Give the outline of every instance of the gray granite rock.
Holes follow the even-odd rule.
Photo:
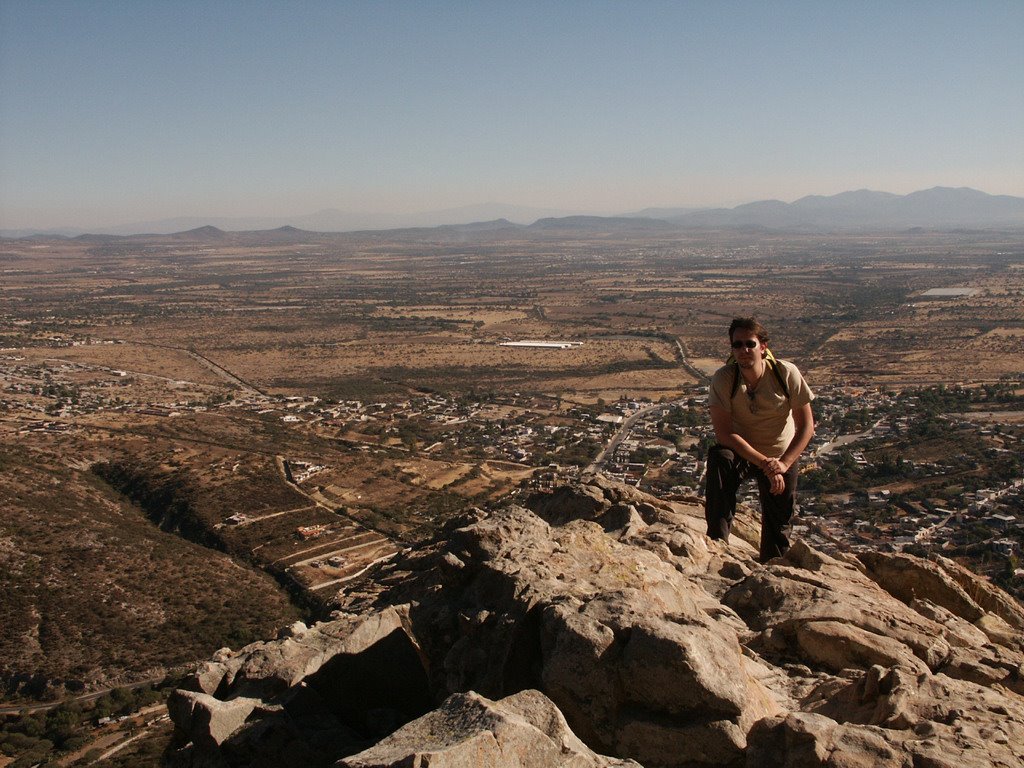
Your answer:
[[[528,501],[532,510],[512,505],[488,514],[476,511],[432,542],[396,556],[338,594],[334,620],[287,630],[276,640],[216,654],[172,700],[171,712],[182,742],[174,766],[339,765],[345,766],[608,765],[631,759],[650,768],[809,766],[977,767],[1020,765],[1024,760],[1024,612],[1003,592],[949,561],[880,553],[828,556],[799,542],[784,556],[762,566],[756,562],[756,519],[743,509],[728,545],[705,539],[702,510],[692,500],[665,501],[597,477]]]
[[[616,759],[596,754],[574,735],[553,703],[538,691],[526,690],[495,702],[473,693],[452,694],[439,708],[408,724],[369,749],[337,762],[338,768],[405,768],[410,765],[437,768],[615,768],[640,767],[634,761]]]

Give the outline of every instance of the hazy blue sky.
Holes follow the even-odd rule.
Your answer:
[[[921,1],[695,2],[429,2],[193,2],[0,0],[0,228],[97,225],[185,215],[237,216],[296,215],[331,207],[351,211],[410,212],[491,202],[610,213],[655,206],[714,205],[866,188],[901,193],[943,184],[1024,197],[1024,0]]]

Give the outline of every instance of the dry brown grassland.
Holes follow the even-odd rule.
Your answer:
[[[530,418],[535,432],[564,430],[569,406],[629,398],[676,399],[697,383],[682,361],[707,374],[727,355],[725,329],[732,316],[756,314],[772,329],[776,353],[799,363],[813,384],[887,386],[993,380],[1020,372],[1024,345],[1024,238],[983,234],[919,234],[903,236],[611,236],[502,240],[483,232],[474,238],[299,235],[293,242],[228,237],[202,242],[178,238],[0,242],[0,440],[9,447],[0,476],[6,519],[0,522],[0,568],[10,566],[3,553],[42,559],[86,530],[105,550],[71,549],[104,569],[113,568],[115,547],[161,554],[156,562],[122,554],[149,590],[177,550],[164,536],[188,535],[229,553],[244,574],[226,582],[261,592],[259,619],[238,626],[221,611],[202,636],[236,642],[289,613],[281,589],[257,573],[262,567],[284,587],[327,597],[334,584],[420,536],[468,504],[484,504],[509,494],[535,471],[529,460],[487,454],[488,436]],[[121,589],[118,605],[87,620],[106,627],[136,604],[145,637],[172,636],[190,621],[178,582],[165,584],[174,626],[162,624],[160,599],[132,595],[132,580],[108,578],[63,562],[49,573],[56,589]],[[59,664],[46,666],[43,652],[22,653],[21,672],[33,665],[54,679],[75,674],[97,681],[96,658],[79,631],[52,635],[76,638]],[[58,622],[52,600],[29,591],[6,607],[19,637],[35,637]],[[451,407],[450,424],[401,413],[380,419],[370,404],[411,402],[429,393]],[[141,516],[119,537],[104,532],[131,511],[157,519],[156,492],[187,506],[187,517],[158,530]],[[111,654],[118,674],[178,662],[182,652],[142,653],[126,638]],[[500,347],[505,340],[568,340],[583,343],[567,350]],[[128,479],[115,488],[88,470],[104,462],[116,464]],[[284,460],[323,468],[294,484],[283,474]],[[972,296],[928,300],[925,290],[952,287],[975,288]],[[172,572],[179,581],[195,552],[189,548]],[[474,429],[481,435],[472,450],[455,440]],[[479,410],[482,393],[500,394],[502,403]],[[319,525],[325,532],[305,541],[296,530]],[[28,494],[26,483],[43,485],[46,494]],[[332,414],[321,409],[334,402],[350,404]]]

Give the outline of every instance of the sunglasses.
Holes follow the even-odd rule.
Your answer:
[[[757,340],[749,339],[751,340],[735,341],[731,342],[731,347],[734,349],[740,349],[742,348],[753,349],[757,347],[759,342]]]

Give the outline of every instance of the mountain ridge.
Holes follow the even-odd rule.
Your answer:
[[[939,186],[902,195],[865,189],[846,191],[831,195],[807,195],[789,203],[776,199],[757,200],[730,208],[650,208],[618,215],[599,215],[561,212],[493,203],[410,215],[346,214],[329,208],[306,216],[230,219],[211,217],[180,218],[111,227],[102,232],[79,232],[69,229],[0,231],[0,237],[13,239],[33,237],[80,238],[201,235],[205,231],[211,236],[264,232],[297,235],[304,232],[313,235],[398,232],[407,233],[460,228],[465,232],[502,228],[482,225],[503,221],[508,229],[632,231],[642,230],[755,229],[801,232],[854,231],[903,231],[918,228],[944,230],[967,229],[1024,229],[1024,197],[993,195],[972,188]]]
[[[762,227],[767,229],[797,231],[890,231],[917,228],[942,229],[971,228],[1024,228],[1024,198],[1001,195],[992,195],[970,188],[935,187],[901,196],[864,189],[829,196],[809,195],[788,204],[779,200],[757,201],[727,209],[713,209],[689,213],[668,220],[684,228],[727,228]]]

